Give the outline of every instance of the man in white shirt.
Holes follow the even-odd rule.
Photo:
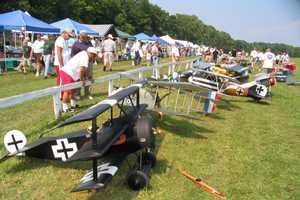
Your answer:
[[[72,83],[78,80],[80,80],[83,87],[85,84],[85,80],[89,79],[88,78],[88,75],[87,70],[90,61],[95,61],[95,59],[97,55],[97,50],[93,47],[89,47],[88,49],[77,54],[69,60],[67,64],[62,67],[60,71],[60,85],[63,85]],[[63,112],[74,111],[74,110],[76,106],[76,101],[74,98],[74,90],[66,90],[63,92],[62,99],[62,104]],[[71,109],[69,109],[68,104],[66,103],[71,102]]]
[[[139,65],[141,61],[141,57],[143,56],[142,53],[141,45],[140,41],[136,40],[136,41],[133,45],[131,49],[131,55],[133,56],[131,56],[133,59],[133,66]]]
[[[102,50],[104,58],[104,64],[103,71],[106,71],[107,66],[109,69],[109,71],[112,71],[112,65],[114,57],[114,56],[116,53],[116,44],[114,40],[113,41],[113,37],[110,33],[107,37],[107,39],[103,41],[102,48]]]
[[[253,68],[254,70],[254,66],[257,61],[258,55],[258,53],[255,48],[251,51],[250,55],[251,63],[252,70]]]
[[[37,38],[32,45],[31,58],[34,57],[36,65],[35,67],[36,69],[36,76],[38,77],[42,70],[43,64],[42,60],[44,44],[44,40],[41,39],[41,35],[39,34],[38,33]]]
[[[172,63],[172,69],[171,73],[172,75],[174,71],[175,72],[176,63],[175,65],[175,63],[179,61],[180,55],[179,50],[174,43],[173,45],[172,43],[171,53],[172,61],[173,65]]]
[[[263,61],[263,68],[267,74],[272,73],[272,69],[273,70],[276,59],[276,57],[274,53],[272,53],[270,48],[268,48],[264,54]]]
[[[72,30],[70,29],[65,29],[57,39],[56,39],[54,47],[54,66],[56,71],[57,77],[57,85],[61,84],[60,83],[60,77],[59,73],[61,68],[67,63],[70,58],[70,53],[68,44],[68,40],[71,36],[72,38]]]
[[[151,48],[151,63],[154,65],[158,65],[159,61],[159,54],[158,43],[154,43]]]
[[[289,63],[289,57],[288,53],[284,52],[283,53],[281,57],[282,61],[282,63],[287,64]]]

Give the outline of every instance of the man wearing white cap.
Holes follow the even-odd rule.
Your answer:
[[[93,47],[89,47],[88,49],[77,54],[69,60],[67,64],[62,67],[60,71],[60,78],[61,80],[60,85],[63,85],[72,83],[78,80],[80,80],[83,87],[85,84],[85,80],[87,80],[88,76],[87,72],[89,64],[89,61],[94,61],[97,55],[97,50]],[[65,90],[62,95],[62,106],[63,112],[74,111],[74,110],[76,106],[76,102],[74,98],[74,90]],[[71,108],[70,110],[67,103],[70,102],[71,104]]]
[[[57,85],[61,84],[60,83],[60,77],[59,73],[61,68],[67,63],[70,57],[70,53],[68,44],[68,40],[71,36],[72,38],[72,30],[70,29],[65,29],[57,39],[56,39],[54,47],[54,65],[57,75]]]
[[[114,40],[113,42],[113,37],[110,33],[107,37],[107,39],[103,41],[102,46],[102,50],[104,58],[104,64],[103,71],[106,71],[106,67],[108,67],[110,72],[111,70],[112,72],[112,68],[113,58],[116,52],[116,44]]]

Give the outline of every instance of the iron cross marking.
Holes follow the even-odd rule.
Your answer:
[[[264,90],[262,86],[260,86],[256,89],[259,95],[262,94],[260,93],[264,91]]]
[[[244,93],[243,89],[242,88],[238,88],[236,93],[237,93],[238,96],[242,96]]]
[[[76,143],[69,143],[68,139],[66,138],[62,139],[55,140],[57,144],[52,146],[52,148],[53,154],[55,158],[61,158],[62,161],[65,161],[75,154],[77,151],[78,150],[77,147]]]
[[[68,153],[69,152],[73,151],[73,148],[66,148],[64,141],[61,141],[62,149],[58,149],[57,152],[60,153],[64,153],[66,159],[68,159],[69,158]]]
[[[23,143],[23,141],[21,140],[16,141],[18,140],[16,140],[14,134],[10,135],[12,136],[12,142],[6,144],[8,145],[11,146],[9,145],[14,145],[16,149],[16,151],[19,151],[18,144]]]

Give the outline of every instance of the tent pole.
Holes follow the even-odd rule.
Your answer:
[[[15,32],[14,33],[14,37],[15,47],[16,49],[16,37],[17,33]]]
[[[3,43],[4,53],[4,67],[6,71],[6,50],[5,46],[6,42],[5,35],[5,29],[3,32],[4,45]]]

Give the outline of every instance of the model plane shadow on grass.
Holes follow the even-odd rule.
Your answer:
[[[179,120],[176,119],[176,118],[169,116],[164,116],[165,120],[161,121],[159,125],[162,129],[182,137],[193,138],[197,138],[206,139],[208,138],[202,134],[212,133],[215,131],[212,131],[203,127],[198,126],[192,123],[188,120],[186,120],[182,118]]]
[[[235,99],[233,100],[229,100],[233,103],[243,103],[250,104],[248,103],[253,104],[257,104],[265,106],[271,106],[271,103],[267,101],[259,101],[257,102],[250,99]],[[240,108],[239,105],[238,107]]]

